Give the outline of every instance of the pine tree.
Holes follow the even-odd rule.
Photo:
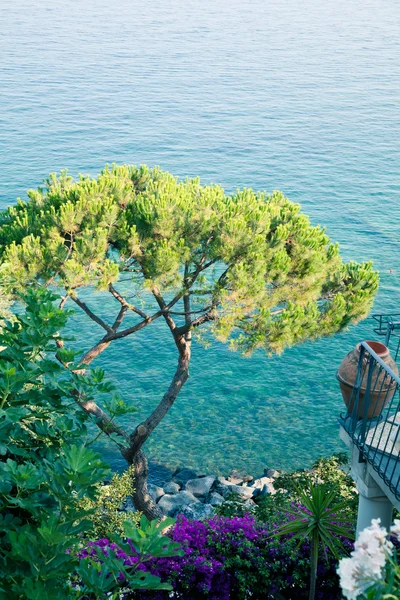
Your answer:
[[[159,515],[147,492],[147,465],[142,446],[172,406],[188,377],[193,333],[203,331],[247,354],[260,347],[270,354],[282,352],[286,347],[335,332],[367,315],[378,287],[378,276],[370,263],[342,262],[337,244],[332,243],[322,227],[312,226],[299,207],[278,191],[269,195],[246,188],[228,196],[219,185],[202,185],[198,179],[181,180],[157,168],[112,165],[104,169],[96,179],[82,175],[76,182],[65,171],[58,177],[53,173],[42,188],[28,192],[28,202],[20,201],[0,214],[0,283],[8,294],[36,284],[57,286],[63,290],[62,306],[68,301],[74,303],[103,332],[97,343],[82,354],[81,365],[88,365],[114,341],[136,333],[158,320],[164,321],[176,346],[178,363],[169,387],[152,413],[143,421],[124,434],[125,443],[122,452],[128,463],[135,466],[136,506],[150,517]],[[84,288],[107,291],[116,310],[113,322],[106,322],[80,295]],[[82,402],[82,408],[96,416],[99,426],[108,431],[114,426],[99,406]]]

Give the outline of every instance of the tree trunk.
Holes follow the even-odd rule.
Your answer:
[[[134,488],[133,501],[136,509],[141,511],[150,520],[160,520],[163,516],[162,512],[148,492],[147,484],[148,472],[148,463],[145,455],[140,449],[133,458],[134,472]]]
[[[191,355],[191,334],[179,335],[175,334],[176,327],[170,315],[166,314],[164,317],[168,323],[174,336],[175,343],[179,352],[178,364],[174,376],[168,389],[157,406],[146,420],[137,426],[134,432],[130,435],[123,429],[114,424],[113,420],[92,401],[79,402],[83,410],[96,418],[97,426],[108,435],[116,433],[124,438],[127,444],[120,449],[123,456],[129,465],[134,465],[134,489],[133,500],[136,509],[141,512],[150,520],[162,518],[162,513],[150,495],[147,488],[148,464],[146,457],[142,450],[142,446],[173,405],[182,388],[189,376],[189,366]],[[112,338],[107,334],[81,358],[81,365],[88,365],[111,344]],[[79,370],[82,375],[86,369]]]
[[[312,533],[311,546],[311,554],[310,561],[311,565],[310,574],[310,581],[309,600],[315,600],[316,584],[317,577],[318,559],[319,539],[317,530]]]
[[[147,419],[141,423],[130,437],[130,441],[129,448],[122,452],[129,465],[133,464],[135,469],[134,480],[135,490],[133,498],[136,509],[143,513],[149,519],[158,519],[162,517],[161,511],[154,502],[148,492],[147,486],[148,470],[148,465],[147,460],[142,450],[142,446],[170,409],[180,392],[189,375],[190,349],[190,342],[182,342],[182,346],[177,368],[175,374],[169,387],[158,405]]]

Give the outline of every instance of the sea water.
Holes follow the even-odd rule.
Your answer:
[[[229,193],[239,187],[281,191],[300,204],[315,224],[325,225],[332,239],[339,241],[344,259],[372,260],[382,276],[374,312],[400,312],[399,209],[400,173],[400,3],[394,0],[274,0],[117,0],[0,0],[0,208],[4,208],[41,182],[51,172],[68,168],[71,174],[95,174],[108,162],[157,165],[179,176],[201,176],[203,182],[220,183]],[[190,381],[146,448],[153,461],[153,476],[182,463],[209,472],[224,472],[236,466],[258,474],[264,467],[293,468],[309,465],[314,458],[341,450],[336,419],[343,407],[334,373],[343,357],[359,340],[374,337],[369,319],[340,335],[295,347],[270,360],[260,351],[247,360],[217,342],[209,349],[194,345]],[[156,405],[168,385],[176,362],[175,347],[161,322],[111,346],[98,360],[128,402],[138,407],[138,412],[124,421],[131,428]],[[98,339],[102,332],[84,317],[76,316],[72,327],[82,335],[85,348]],[[123,468],[123,460],[112,446],[106,445],[105,453],[115,469]],[[106,317],[108,313],[101,297],[92,302]]]

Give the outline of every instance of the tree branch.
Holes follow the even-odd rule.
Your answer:
[[[66,295],[62,297],[59,305],[59,309],[62,310],[64,307],[67,301],[69,296],[67,292]]]
[[[130,335],[142,329],[152,322],[157,319],[162,315],[162,311],[158,311],[158,312],[154,314],[150,317],[131,327],[124,330],[118,332],[114,332],[113,336],[110,338],[110,342],[115,339],[120,339]],[[108,336],[104,336],[107,338]]]
[[[114,433],[120,436],[129,444],[129,436],[127,432],[114,423],[112,418],[99,407],[94,401],[90,400],[86,401],[81,401],[78,397],[77,401],[80,407],[88,414],[96,418],[96,425],[108,436]],[[123,451],[128,452],[128,446]]]
[[[93,313],[93,312],[86,304],[86,303],[79,299],[77,295],[71,292],[68,294],[75,303],[94,321],[109,333],[113,333],[113,329],[107,324],[99,317]]]
[[[148,319],[148,315],[133,305],[127,302],[125,298],[110,284],[109,286],[109,290],[110,292],[117,301],[121,303],[121,305],[132,311],[136,313],[144,319]]]
[[[180,327],[177,327],[175,331],[175,335],[180,336],[185,335],[193,329],[207,322],[212,321],[216,319],[216,315],[214,311],[210,311],[205,314],[192,321],[191,321]]]
[[[190,311],[191,305],[191,300],[187,290],[183,298],[184,307],[185,315],[185,325],[190,328],[185,334],[185,338],[187,342],[191,341],[192,336],[191,335],[190,327],[191,321]],[[185,287],[187,287],[187,281],[188,267],[189,269],[188,263],[185,263],[185,270],[184,279]]]
[[[169,411],[189,376],[190,350],[190,341],[188,342],[183,342],[183,349],[180,353],[176,371],[169,387],[158,405],[145,421],[138,425],[130,437],[130,445],[129,452],[134,456],[141,448],[152,432],[158,425]]]
[[[120,310],[112,326],[112,330],[116,332],[121,324],[128,309],[127,307],[123,306],[121,306]]]
[[[89,350],[84,354],[80,360],[80,364],[88,365],[107,348],[110,344],[113,338],[110,339],[108,336],[105,336]]]
[[[182,312],[174,311],[169,311],[169,313],[173,315],[182,316],[186,317],[188,315],[203,313],[211,308],[211,305],[209,305],[197,310],[190,310]],[[188,291],[187,296],[189,293]],[[185,295],[184,298],[186,297]]]
[[[161,310],[160,311],[166,322],[174,337],[175,342],[178,342],[175,338],[174,332],[176,328],[176,325],[173,319],[169,313],[167,305],[157,286],[153,286],[151,290],[155,299]],[[180,297],[183,297],[184,291],[180,292]]]

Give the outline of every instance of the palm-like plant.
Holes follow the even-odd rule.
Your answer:
[[[326,554],[328,549],[336,558],[340,558],[340,551],[345,552],[340,536],[352,539],[352,535],[349,531],[348,514],[346,510],[348,506],[348,501],[337,503],[335,493],[329,489],[329,485],[310,482],[309,486],[304,489],[297,489],[299,504],[290,508],[281,509],[286,513],[295,516],[293,520],[275,529],[274,535],[281,536],[291,534],[299,540],[298,547],[306,540],[310,541],[311,548],[310,563],[310,581],[309,600],[314,600],[315,596],[319,553],[321,546]]]

